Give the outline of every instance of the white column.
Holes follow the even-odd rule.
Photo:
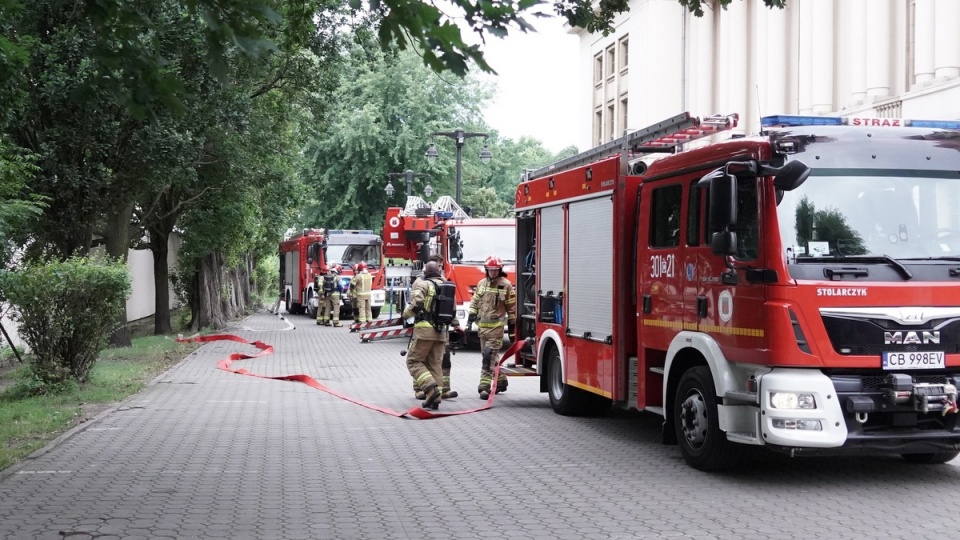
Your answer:
[[[811,105],[814,114],[825,114],[834,110],[833,99],[834,75],[834,56],[836,52],[834,46],[834,0],[812,0],[812,17],[813,21],[811,51],[813,66],[812,72]]]
[[[745,2],[730,3],[727,10],[720,12],[721,25],[720,30],[724,46],[719,64],[722,81],[720,88],[722,92],[718,98],[718,105],[725,111],[736,112],[741,115],[741,126],[747,126],[746,119],[750,110],[751,104],[747,103],[749,93],[746,88],[748,81],[748,61],[747,52],[748,42],[747,13],[748,7]]]
[[[866,100],[867,29],[865,22],[867,9],[866,0],[847,0],[842,4],[847,10],[846,23],[843,27],[846,38],[846,43],[849,53],[842,68],[841,76],[846,75],[848,87],[850,89],[848,106],[855,106],[863,104]]]
[[[936,19],[935,0],[915,0],[915,9],[914,26],[913,33],[915,42],[914,59],[914,70],[915,76],[914,83],[921,84],[934,79],[935,66],[934,62],[935,54],[935,33]]]
[[[810,2],[796,3],[798,34],[797,49],[798,47],[797,68],[798,77],[797,86],[797,113],[801,115],[812,115],[812,97],[811,93],[813,65],[812,55],[813,31],[812,9]]]
[[[717,52],[718,48],[714,28],[716,23],[714,9],[706,9],[702,18],[687,14],[687,24],[688,50],[692,51],[687,60],[686,68],[690,76],[688,80],[688,109],[694,116],[707,116],[715,114],[725,114],[729,112],[718,110],[715,99],[717,84]]]
[[[787,108],[788,84],[789,80],[788,69],[793,63],[789,55],[788,40],[790,36],[788,21],[789,14],[782,10],[768,9],[760,4],[758,16],[758,26],[757,31],[763,33],[763,41],[754,45],[754,50],[765,53],[765,58],[758,65],[762,66],[762,72],[758,73],[757,79],[760,85],[760,114],[765,115],[785,114],[789,112]]]
[[[892,34],[891,17],[893,7],[890,0],[871,0],[867,9],[865,23],[869,30],[867,41],[867,93],[868,99],[881,99],[890,96],[891,78],[891,64],[893,60],[891,53],[891,38]]]
[[[936,0],[935,9],[935,78],[954,78],[960,76],[960,33],[957,28],[960,18],[960,0]]]

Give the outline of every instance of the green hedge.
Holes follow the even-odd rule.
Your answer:
[[[112,332],[117,329],[125,302],[130,290],[130,279],[125,263],[75,257],[62,262],[54,262],[29,266],[19,270],[0,272],[0,292],[15,308],[10,315],[19,326],[18,331],[21,338],[31,349],[31,368],[37,378],[49,389],[59,387],[70,380],[80,383],[86,382],[99,353],[105,348]]]

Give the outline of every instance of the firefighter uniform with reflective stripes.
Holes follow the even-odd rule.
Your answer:
[[[444,280],[438,276],[431,276],[417,281],[411,288],[411,300],[403,310],[403,318],[415,317],[414,329],[406,357],[406,364],[413,380],[414,388],[422,390],[430,402],[438,405],[440,401],[440,393],[443,381],[442,362],[448,339],[448,331],[446,327],[438,331],[430,319],[435,295]],[[450,326],[459,327],[460,323],[454,318]],[[436,392],[436,397],[431,399],[431,392]]]
[[[340,327],[339,317],[341,298],[343,287],[339,279],[339,274],[336,269],[331,268],[323,279],[323,296],[321,300],[321,308],[318,312],[317,324],[331,325],[335,327]]]
[[[372,275],[368,273],[365,266],[361,270],[356,272],[351,281],[350,289],[351,294],[354,298],[354,318],[356,322],[368,322],[373,320],[371,300],[372,282]]]
[[[512,328],[516,321],[516,291],[500,268],[499,274],[491,279],[489,270],[486,277],[479,282],[472,298],[469,310],[469,321],[476,320],[482,356],[481,376],[478,391],[483,399],[487,398],[491,389],[494,369],[499,359],[506,323]],[[505,375],[498,376],[497,393],[505,391],[508,383]]]
[[[451,388],[451,354],[449,344],[445,349],[443,356],[441,367],[442,375],[442,381],[441,390],[443,399],[450,399],[458,397],[459,393]],[[414,380],[413,385],[414,396],[418,399],[424,400],[425,396],[420,386]],[[423,280],[423,276],[419,275],[414,281],[413,286]]]

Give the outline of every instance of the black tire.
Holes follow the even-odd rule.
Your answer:
[[[564,383],[562,373],[562,367],[559,353],[556,348],[552,348],[547,361],[547,389],[552,407],[557,414],[568,416],[575,416],[597,414],[597,396]]]
[[[376,306],[378,307],[373,307],[371,308],[371,312],[373,319],[377,319],[380,315],[381,311],[381,306]]]
[[[292,309],[291,300],[291,296],[289,291],[286,291],[284,297],[285,295],[285,310],[289,315],[291,312],[291,307]]]
[[[305,306],[305,310],[307,315],[311,318],[316,319],[317,315],[318,308],[314,308],[310,302],[314,295],[312,291],[308,291],[307,298],[307,302]]]
[[[741,456],[741,448],[729,441],[719,427],[716,391],[710,369],[705,366],[697,366],[687,370],[681,377],[678,386],[673,411],[674,428],[681,453],[689,465],[701,471],[716,471],[729,469],[736,466]]]
[[[960,450],[957,451],[934,453],[903,454],[902,458],[909,463],[920,464],[944,464],[960,456]]]

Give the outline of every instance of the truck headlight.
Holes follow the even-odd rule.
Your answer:
[[[816,402],[813,394],[806,393],[784,392],[771,392],[770,397],[770,403],[773,408],[780,409],[816,409]]]
[[[774,428],[795,430],[822,431],[822,425],[820,420],[812,419],[772,419],[772,425]]]

